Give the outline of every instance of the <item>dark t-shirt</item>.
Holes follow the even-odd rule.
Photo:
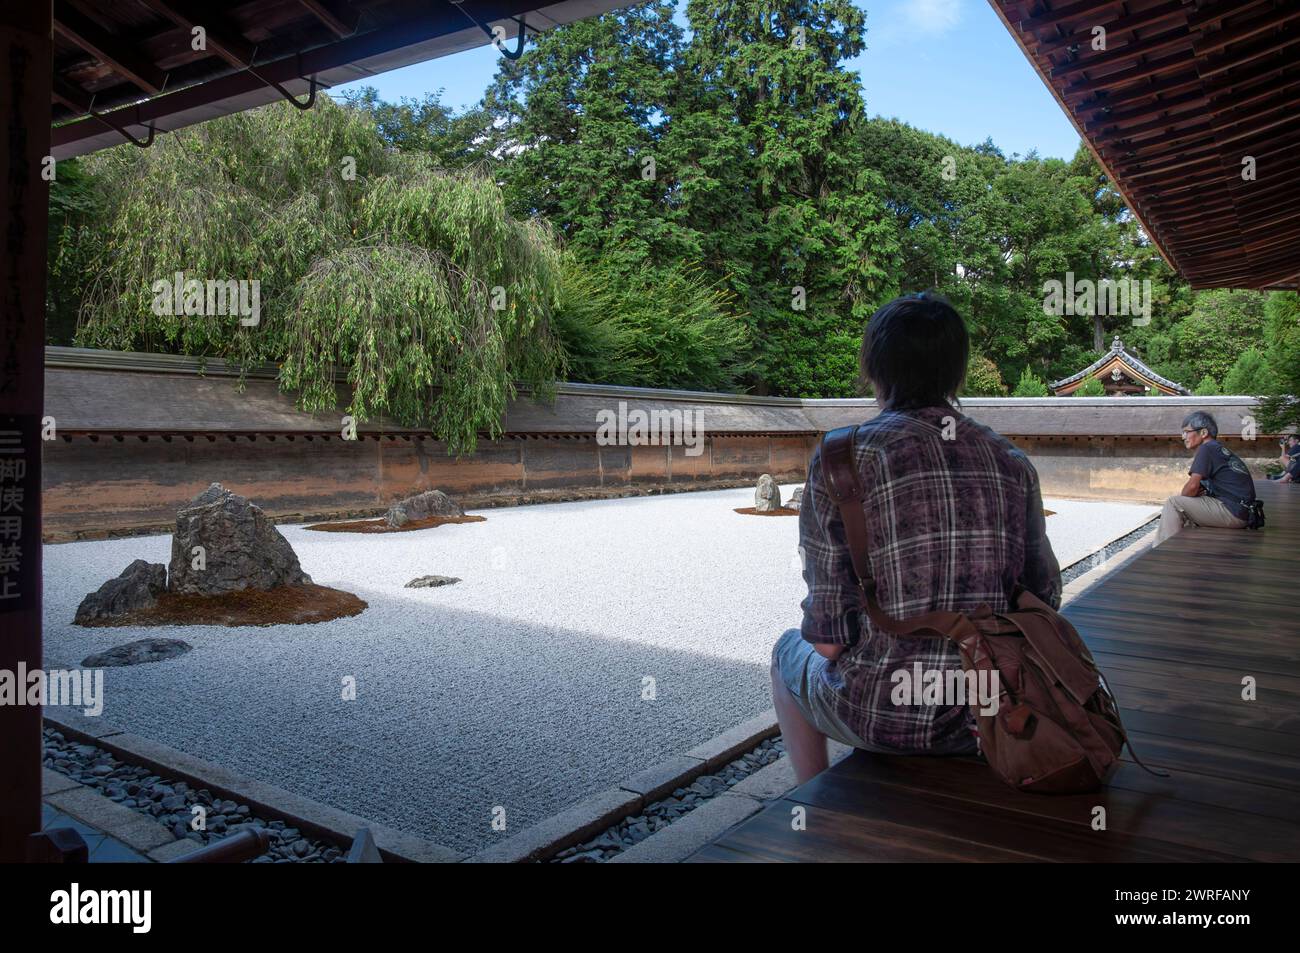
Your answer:
[[[1210,439],[1200,445],[1189,470],[1189,474],[1199,474],[1203,480],[1212,484],[1214,498],[1219,499],[1238,519],[1246,519],[1247,511],[1240,501],[1253,501],[1255,497],[1254,483],[1244,462],[1216,440]]]

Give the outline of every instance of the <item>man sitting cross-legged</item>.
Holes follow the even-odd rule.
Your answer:
[[[1247,525],[1247,504],[1255,500],[1255,487],[1246,464],[1230,450],[1219,443],[1217,423],[1210,414],[1198,411],[1188,415],[1183,422],[1181,434],[1185,447],[1196,452],[1189,471],[1189,478],[1178,495],[1169,497],[1164,504],[1155,545],[1160,545],[1187,526],[1243,528]]]

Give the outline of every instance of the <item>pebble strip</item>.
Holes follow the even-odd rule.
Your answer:
[[[155,819],[179,839],[189,839],[207,845],[249,827],[266,828],[272,844],[270,850],[249,862],[256,863],[342,863],[347,859],[340,848],[305,837],[301,832],[280,820],[267,821],[252,814],[249,806],[214,796],[206,789],[195,789],[183,781],[174,781],[152,773],[149,769],[125,763],[99,747],[66,738],[59,731],[48,728],[44,731],[44,765],[96,791],[115,802]],[[195,804],[206,809],[206,831],[195,831],[190,828]]]
[[[700,777],[687,787],[677,789],[669,796],[651,804],[642,813],[624,819],[588,842],[566,849],[547,861],[551,863],[597,863],[606,861],[643,840],[722,793],[758,770],[778,760],[784,752],[783,738],[777,736],[762,742],[753,749],[725,766],[721,771]]]
[[[1098,551],[1074,563],[1062,571],[1062,584],[1066,585],[1079,576],[1117,555],[1125,549],[1156,530],[1159,524],[1159,517],[1157,516],[1128,534],[1115,540]]]

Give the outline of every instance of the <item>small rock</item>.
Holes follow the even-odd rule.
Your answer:
[[[79,605],[74,618],[74,624],[87,625],[121,616],[135,610],[151,607],[156,604],[158,596],[165,591],[167,570],[162,564],[152,564],[137,558],[119,576],[104,583],[97,591],[86,596]]]
[[[768,474],[762,474],[759,479],[755,492],[755,511],[760,512],[771,512],[781,508],[781,497],[779,487],[772,476]]]
[[[430,490],[403,500],[393,505],[384,515],[385,524],[391,528],[398,528],[411,521],[419,520],[434,516],[455,517],[464,516],[464,511],[451,497],[439,490]]]
[[[192,651],[192,646],[183,640],[163,638],[146,638],[114,647],[108,650],[88,656],[82,662],[82,667],[89,668],[118,667],[157,662],[178,657]]]
[[[426,575],[413,579],[405,585],[405,588],[439,587],[456,583],[462,580],[458,577],[454,577],[439,575]]]

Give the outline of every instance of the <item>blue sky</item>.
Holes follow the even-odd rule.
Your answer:
[[[867,53],[846,65],[861,74],[868,113],[897,118],[918,127],[950,137],[961,144],[974,145],[989,137],[1006,153],[1023,155],[1036,148],[1040,155],[1068,158],[1074,154],[1080,139],[986,0],[855,0],[867,13]],[[490,46],[483,47],[383,74],[362,85],[374,85],[385,100],[443,90],[443,102],[461,110],[478,102],[494,75],[500,54]],[[337,87],[335,94],[351,87]]]

